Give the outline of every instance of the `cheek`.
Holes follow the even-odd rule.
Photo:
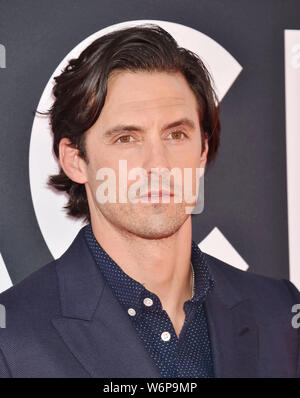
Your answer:
[[[189,155],[190,157],[190,161],[192,165],[191,167],[200,167],[200,165],[202,153],[201,137],[195,141]]]
[[[94,192],[97,187],[97,183],[98,183],[96,179],[96,171],[90,161],[87,167],[88,184]]]
[[[113,169],[114,167],[114,162],[111,161],[111,158],[105,150],[100,146],[96,144],[93,147],[90,143],[89,148],[88,156],[89,162],[87,166],[88,168],[89,177],[95,179],[98,171],[103,168],[109,168]]]
[[[97,190],[101,184],[108,184],[112,192],[118,192],[118,178],[119,172],[118,165],[118,160],[114,161],[110,159],[103,159],[100,154],[99,156],[92,158],[87,166],[88,180],[89,185],[93,193],[96,194]]]
[[[184,168],[193,168],[200,167],[201,157],[201,145],[195,144],[187,146],[189,147],[182,148],[182,150],[178,153],[176,158],[175,160],[179,167],[183,169]]]

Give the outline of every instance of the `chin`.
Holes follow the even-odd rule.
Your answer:
[[[158,232],[151,231],[147,232],[147,231],[142,232],[144,233],[136,233],[135,235],[140,237],[141,238],[151,240],[157,240],[164,239],[168,238],[174,234],[174,232],[166,232],[156,231]]]
[[[172,223],[172,225],[166,225],[168,224],[160,225],[152,225],[148,222],[146,226],[145,224],[143,229],[140,224],[140,226],[135,225],[133,228],[130,228],[130,232],[135,235],[145,239],[161,239],[168,238],[173,235],[180,229],[183,224],[182,222],[177,224]]]

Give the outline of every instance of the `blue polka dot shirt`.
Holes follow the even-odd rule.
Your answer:
[[[161,373],[161,377],[170,378],[205,378],[214,377],[210,342],[205,307],[205,299],[216,283],[210,274],[205,261],[205,255],[193,240],[192,244],[191,262],[194,270],[194,294],[192,298],[184,303],[185,319],[182,329],[178,338],[167,312],[163,309],[159,297],[148,290],[144,286],[127,275],[111,258],[98,243],[94,235],[90,223],[84,229],[85,238],[95,260],[108,284],[133,323],[138,335]]]

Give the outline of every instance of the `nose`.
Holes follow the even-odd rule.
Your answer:
[[[167,147],[163,141],[160,136],[153,136],[149,138],[143,147],[142,160],[142,167],[146,170],[148,175],[152,174],[151,173],[151,169],[156,168],[160,169],[162,168],[166,168],[170,171],[170,162],[169,155]]]

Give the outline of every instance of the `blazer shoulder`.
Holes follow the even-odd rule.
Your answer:
[[[279,279],[254,273],[250,271],[243,271],[220,260],[206,253],[205,254],[210,270],[220,284],[229,284],[237,293],[242,299],[251,299],[259,305],[259,302],[263,307],[276,308],[289,308],[296,303],[300,303],[300,293],[293,283],[286,279]]]
[[[38,310],[45,311],[54,305],[57,306],[59,297],[58,282],[56,271],[56,260],[53,261],[43,266],[19,282],[0,294],[0,303],[5,307],[7,320],[14,319],[18,316],[24,320],[26,313],[30,318],[38,313]]]
[[[47,345],[44,344],[46,340],[55,344],[56,335],[52,323],[53,318],[61,315],[61,309],[57,275],[56,268],[56,261],[54,260],[38,269],[21,281],[0,294],[0,304],[4,307],[5,321],[5,326],[0,329],[0,378],[5,377],[12,377],[18,367],[18,363],[23,360],[23,356],[29,353],[39,352],[40,349],[47,353]]]

